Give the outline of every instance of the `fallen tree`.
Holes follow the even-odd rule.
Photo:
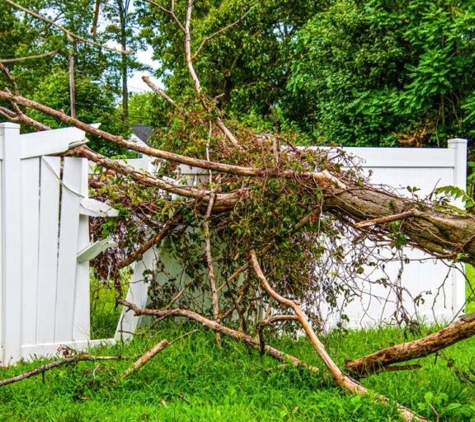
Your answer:
[[[113,173],[98,172],[91,182],[93,193],[123,210],[125,217],[107,225],[121,247],[96,260],[96,272],[117,277],[119,269],[141,258],[149,248],[164,245],[180,262],[191,279],[183,285],[173,279],[162,285],[154,283],[155,273],[143,276],[151,285],[152,309],[142,309],[120,297],[117,301],[138,314],[151,315],[163,319],[180,316],[200,323],[221,335],[228,335],[280,360],[290,360],[296,365],[315,371],[310,366],[266,344],[262,327],[276,323],[299,323],[329,370],[336,384],[354,393],[366,394],[369,390],[336,367],[316,334],[324,321],[306,305],[317,295],[333,306],[350,289],[343,278],[328,283],[328,267],[336,264],[343,268],[348,279],[355,278],[374,251],[374,244],[390,244],[397,248],[408,245],[418,248],[435,257],[475,263],[475,220],[472,215],[447,205],[446,197],[429,201],[400,197],[392,191],[374,187],[342,151],[296,148],[294,136],[261,134],[225,118],[212,99],[207,97],[194,70],[190,27],[193,3],[189,0],[185,21],[181,26],[184,33],[185,57],[197,97],[187,107],[178,104],[146,79],[151,87],[170,106],[170,125],[155,132],[158,148],[137,144],[73,118],[63,112],[35,102],[16,92],[14,79],[1,63],[0,68],[11,82],[12,90],[0,90],[0,99],[10,103],[11,107],[0,107],[0,113],[9,119],[45,131],[47,127],[28,116],[24,109],[33,109],[128,150],[154,157],[161,163],[157,174],[150,174],[103,156],[83,145],[69,150],[67,155],[87,158]],[[449,326],[451,341],[441,340],[441,335],[422,340],[415,347],[395,348],[346,365],[356,375],[368,375],[392,363],[427,354],[426,345],[431,342],[431,351],[472,335],[471,323]],[[202,169],[199,184],[191,185],[178,179],[176,171],[179,164]],[[400,405],[401,416],[406,420],[426,420]],[[196,290],[209,301],[207,306],[196,303]],[[104,221],[93,221],[93,232],[100,233]],[[353,251],[351,262],[345,262],[348,250]],[[176,152],[176,139],[180,140],[181,153]]]

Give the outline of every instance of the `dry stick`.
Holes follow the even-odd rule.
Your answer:
[[[49,19],[25,7],[18,4],[11,0],[4,0],[5,2],[18,9],[44,22],[57,28],[63,32],[67,35],[73,38],[78,41],[90,44],[100,48],[119,53],[129,55],[134,53],[118,49],[107,46],[85,38],[78,35]]]
[[[351,372],[363,377],[387,370],[394,370],[399,367],[391,367],[389,365],[417,358],[424,357],[437,352],[455,343],[475,335],[475,312],[462,317],[447,327],[439,331],[417,340],[400,344],[386,348],[364,357],[354,360],[345,362],[345,367]]]
[[[343,373],[333,361],[327,352],[324,346],[310,325],[305,315],[300,308],[295,302],[280,295],[271,287],[263,273],[257,260],[255,251],[250,251],[250,257],[253,268],[264,290],[273,298],[282,304],[292,309],[297,317],[312,345],[328,369],[337,385],[355,394],[370,394],[369,390],[355,380]],[[397,405],[399,413],[404,420],[410,422],[414,420],[428,422],[425,418],[421,417],[411,410],[401,405]],[[389,399],[378,394],[378,400],[382,402],[388,403]]]
[[[213,311],[213,316],[216,322],[220,323],[219,315],[220,313],[218,293],[216,287],[216,278],[215,276],[213,259],[211,249],[211,237],[209,225],[209,221],[212,211],[216,195],[214,192],[211,196],[206,213],[203,220],[203,233],[205,241],[205,251],[210,285],[212,297]],[[210,160],[209,149],[209,143],[212,131],[212,125],[210,121],[209,126],[209,133],[206,148],[206,156],[207,160]],[[221,343],[221,338],[219,333],[216,333],[216,341],[219,346]],[[212,185],[213,180],[211,171],[209,171],[209,184]]]
[[[355,228],[362,228],[390,222],[395,221],[401,220],[407,218],[420,215],[415,209],[408,211],[392,215],[377,218],[369,220],[362,221],[355,224],[354,225]]]
[[[41,366],[32,370],[5,380],[0,380],[0,386],[4,386],[44,373],[49,370],[65,365],[82,361],[93,361],[116,360],[122,360],[127,358],[116,356],[92,356],[85,354],[79,354],[79,355],[71,357],[61,359]]]
[[[140,308],[134,304],[125,300],[118,300],[119,303],[135,312],[135,315],[144,315],[155,316],[160,318],[164,318],[180,316],[193,320],[214,331],[230,337],[234,339],[242,342],[253,349],[260,350],[260,346],[259,342],[243,332],[231,329],[205,317],[193,311],[184,309],[157,310],[153,309]],[[283,352],[270,346],[265,345],[265,353],[278,361],[285,363],[291,363],[296,367],[304,368],[314,373],[319,373],[318,368],[309,365],[293,356]]]
[[[213,311],[213,316],[215,321],[219,323],[219,299],[216,287],[216,277],[215,277],[213,260],[211,250],[211,238],[209,226],[209,218],[211,214],[214,202],[215,195],[213,195],[210,200],[208,205],[208,209],[205,216],[203,223],[203,233],[205,241],[205,246],[206,260],[207,262],[209,279],[212,297]],[[218,345],[221,343],[221,339],[219,333],[216,333],[216,341]]]
[[[164,99],[171,105],[177,109],[182,115],[185,114],[183,110],[179,108],[175,101],[170,97],[161,89],[156,86],[150,79],[149,77],[145,75],[146,76],[142,76],[142,80],[158,95]]]
[[[141,356],[138,360],[134,362],[135,363],[121,374],[121,379],[123,379],[130,375],[132,372],[136,371],[146,364],[150,360],[159,353],[169,346],[169,341],[165,339],[155,345]]]

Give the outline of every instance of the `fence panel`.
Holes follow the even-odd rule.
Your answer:
[[[54,343],[55,337],[54,327],[56,316],[56,282],[58,275],[58,253],[60,194],[60,183],[61,159],[58,157],[42,157],[40,178],[41,182],[41,192],[49,192],[47,199],[41,200],[40,205],[39,242],[39,253],[37,309],[36,319],[37,325],[37,343],[41,344],[48,343]]]
[[[20,136],[18,124],[0,123],[0,336],[0,365],[7,365],[35,355],[56,354],[60,344],[82,349],[89,344],[89,267],[88,258],[78,262],[77,256],[89,247],[88,217],[82,211],[81,204],[88,194],[88,163],[86,159],[75,158],[46,157],[42,154],[54,154],[63,152],[84,139],[84,132],[73,128],[67,128]],[[104,206],[106,214],[110,207]]]
[[[354,297],[351,303],[340,301],[341,309],[332,313],[327,307],[323,313],[326,317],[330,316],[328,326],[332,326],[341,321],[341,314],[345,314],[350,320],[344,325],[352,327],[365,327],[394,322],[398,306],[402,305],[407,318],[428,323],[449,321],[462,312],[465,300],[465,279],[462,265],[453,266],[445,261],[438,261],[420,251],[407,246],[393,257],[395,251],[388,248],[382,252],[382,256],[392,261],[385,264],[385,269],[374,270],[370,267],[364,267],[369,276],[367,281],[359,280],[360,295]],[[420,189],[417,193],[422,200],[437,187],[451,185],[466,189],[466,179],[467,141],[460,139],[449,140],[449,147],[444,149],[382,148],[344,148],[347,152],[363,159],[362,167],[366,171],[372,171],[371,183],[399,188],[398,193],[407,196],[411,195],[407,187]],[[393,287],[384,286],[380,279],[388,279],[393,283]],[[397,301],[400,296],[403,301]],[[417,304],[413,303],[417,297]],[[463,204],[454,203],[459,206]]]

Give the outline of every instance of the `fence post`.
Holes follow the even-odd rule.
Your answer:
[[[21,255],[22,249],[21,238],[21,192],[20,188],[21,180],[21,155],[20,126],[12,123],[1,123],[0,128],[0,147],[2,156],[1,175],[1,217],[0,221],[1,231],[1,300],[0,304],[1,312],[1,325],[3,353],[1,364],[6,365],[11,359],[15,360],[21,358],[22,315],[21,308],[22,289],[21,284]]]
[[[448,148],[454,150],[454,170],[453,185],[466,191],[467,165],[467,139],[456,138],[448,140]],[[458,271],[452,271],[452,306],[453,314],[455,315],[463,311],[465,303],[465,285],[466,281],[464,276]],[[459,199],[455,205],[463,208],[463,202]]]
[[[467,139],[456,138],[448,140],[448,148],[454,150],[454,176],[453,185],[462,189],[466,190],[466,179],[467,175],[466,171],[467,165]]]

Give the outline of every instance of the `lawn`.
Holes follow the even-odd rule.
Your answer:
[[[45,374],[0,388],[0,421],[165,421],[349,421],[399,421],[396,406],[380,404],[370,397],[351,396],[332,384],[325,369],[306,339],[294,339],[275,335],[268,340],[272,345],[320,368],[318,375],[282,364],[231,339],[224,338],[221,347],[216,344],[214,335],[197,324],[168,322],[149,330],[132,342],[96,348],[90,354],[137,357],[162,339],[174,342],[139,371],[120,381],[120,374],[132,364],[130,360],[102,362],[84,362],[55,369]],[[416,411],[433,421],[475,421],[475,374],[470,371],[475,365],[475,339],[469,339],[448,348],[438,355],[416,360],[423,367],[419,370],[382,373],[362,380],[364,385]],[[341,367],[345,360],[362,356],[392,344],[406,341],[434,331],[436,327],[426,328],[417,336],[399,329],[387,327],[378,330],[356,331],[336,331],[323,338],[328,351]],[[93,332],[95,339],[113,336],[119,312],[114,306],[114,292],[95,283],[92,290]],[[38,360],[0,370],[0,379],[4,379],[38,366],[47,360]],[[468,268],[469,278],[474,279],[475,270]],[[475,310],[474,302],[470,302],[467,309]]]
[[[124,380],[117,382],[119,374],[130,365],[130,361],[98,362],[81,362],[76,365],[54,369],[46,374],[3,387],[0,396],[0,420],[11,421],[307,421],[386,421],[398,420],[395,407],[376,403],[369,397],[358,397],[350,395],[333,386],[321,364],[306,339],[274,338],[272,344],[320,368],[322,374],[316,375],[279,363],[230,339],[223,339],[222,348],[216,345],[213,334],[198,325],[184,324],[164,324],[131,343],[97,348],[90,352],[99,355],[136,356],[162,339],[174,340],[180,338],[140,370]],[[475,420],[475,390],[469,381],[462,382],[456,370],[469,371],[475,364],[475,342],[471,339],[445,350],[444,355],[418,360],[424,367],[418,371],[385,373],[363,380],[365,385],[419,412],[432,420],[453,421]],[[391,328],[361,332],[335,332],[324,339],[331,355],[342,365],[345,359],[351,359],[396,342],[405,341],[404,331]],[[36,361],[1,370],[1,378],[6,378],[37,366],[44,361]],[[452,366],[446,364],[449,358]]]

